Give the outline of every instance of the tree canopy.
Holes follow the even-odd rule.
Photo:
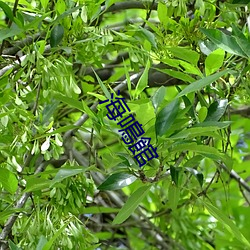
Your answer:
[[[52,249],[157,249],[184,250],[202,249],[239,250],[250,249],[250,184],[249,153],[250,141],[250,86],[249,82],[250,24],[249,1],[243,0],[218,1],[214,0],[155,0],[151,1],[87,0],[8,0],[0,2],[0,133],[0,249],[18,250],[23,249],[45,250]]]

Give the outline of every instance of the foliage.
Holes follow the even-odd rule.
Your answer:
[[[250,117],[249,52],[250,45],[248,1],[183,0],[159,1],[74,0],[42,1],[28,0],[0,1],[0,106],[1,110],[0,119],[0,201],[0,249],[170,249],[250,249],[249,215],[250,193],[249,178]],[[108,119],[106,105],[98,103],[117,95],[119,90],[131,112],[143,127],[146,137],[151,138],[151,144],[156,147],[159,157],[148,161],[144,167],[140,168],[120,136],[116,122]]]

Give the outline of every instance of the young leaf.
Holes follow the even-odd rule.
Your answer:
[[[136,99],[142,91],[147,87],[148,83],[148,73],[150,65],[150,61],[148,60],[145,68],[144,71],[141,76],[137,84],[134,95],[135,97]]]
[[[121,172],[113,174],[106,179],[98,188],[100,190],[115,190],[120,189],[131,184],[132,183],[136,180],[136,177],[133,175],[127,173]]]
[[[120,224],[126,220],[134,211],[135,210],[146,195],[150,189],[151,186],[149,185],[144,185],[136,190],[128,199],[117,215],[114,219],[112,223],[113,224]]]
[[[166,107],[162,109],[156,117],[155,128],[156,132],[156,136],[161,136],[167,132],[167,131],[171,126],[173,124],[178,113],[179,108],[179,104],[178,99],[174,99],[171,103],[169,103]]]
[[[47,250],[51,249],[51,248],[53,244],[53,243],[65,229],[68,225],[70,223],[68,222],[64,224],[60,229],[56,231],[52,238],[44,245],[43,250]]]
[[[100,78],[96,73],[95,71],[94,71],[96,78],[102,89],[106,97],[110,100],[111,98],[111,96],[108,90],[105,85]]]
[[[7,169],[3,168],[0,168],[0,182],[5,189],[12,194],[14,194],[16,191],[18,187],[18,181],[16,177],[12,172]]]
[[[161,23],[163,24],[167,24],[168,17],[167,15],[167,11],[168,13],[167,7],[165,3],[160,1],[158,4],[157,11],[158,17]]]
[[[210,75],[220,69],[220,68],[223,64],[225,53],[225,51],[221,49],[218,49],[209,54],[205,61],[205,72],[207,76]]]
[[[85,112],[85,111],[81,102],[75,99],[68,97],[56,92],[54,92],[54,98],[66,104],[83,112]]]
[[[170,207],[173,211],[176,210],[180,196],[180,189],[172,182],[169,187],[168,192],[168,202]]]
[[[64,27],[60,24],[59,24],[55,26],[54,27],[51,32],[50,41],[51,48],[52,47],[56,47],[61,41],[63,37],[64,33]]]
[[[196,66],[198,62],[200,55],[195,51],[189,49],[178,47],[171,47],[173,48],[169,48],[168,50],[173,53],[174,56],[181,59],[191,63],[192,65]]]

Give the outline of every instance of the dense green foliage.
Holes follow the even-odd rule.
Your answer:
[[[237,249],[250,249],[250,210],[249,161],[250,133],[250,88],[249,81],[250,21],[248,1],[182,0],[157,1],[77,0],[38,1],[32,0],[0,1],[0,133],[0,226],[0,249],[34,249],[38,250],[61,249],[216,249],[224,250]],[[149,137],[159,156],[140,168],[122,139],[117,122],[108,119],[105,104],[98,104],[119,92],[124,97],[129,108],[145,131],[145,137]]]

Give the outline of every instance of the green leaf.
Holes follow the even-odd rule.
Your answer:
[[[188,49],[179,47],[173,47],[168,49],[175,57],[179,58],[191,63],[192,65],[196,66],[198,62],[200,55],[198,52]]]
[[[148,83],[148,73],[150,66],[150,60],[148,60],[145,68],[144,71],[141,76],[138,82],[135,90],[134,97],[137,98],[142,91],[147,87]]]
[[[41,0],[41,4],[44,9],[46,9],[49,2],[49,0]]]
[[[86,169],[82,168],[84,167],[75,166],[77,167],[69,166],[65,166],[65,167],[60,169],[54,178],[51,183],[51,186],[55,184],[56,183],[60,182],[66,178],[68,178],[68,177],[76,175],[80,173],[85,172]]]
[[[19,27],[15,25],[10,28],[0,30],[0,41],[2,41],[7,38],[14,36],[16,36],[23,32],[24,30],[19,28]]]
[[[36,249],[37,250],[43,250],[43,248],[46,244],[48,242],[45,236],[43,235],[41,235],[37,246]]]
[[[205,61],[205,72],[207,76],[210,75],[220,69],[220,68],[223,64],[224,61],[225,51],[221,49],[218,49],[209,54]]]
[[[50,119],[53,115],[56,109],[58,108],[59,102],[55,100],[52,100],[51,103],[47,104],[44,105],[44,108],[42,114],[42,124],[46,124]]]
[[[47,250],[51,249],[51,248],[53,244],[53,243],[65,229],[68,225],[70,223],[68,222],[66,223],[67,222],[63,222],[65,223],[61,228],[55,232],[53,236],[45,245],[42,250]]]
[[[167,12],[167,8],[166,4],[160,1],[158,4],[157,11],[158,17],[161,23],[166,24],[167,24],[168,18],[167,14],[168,10]]]
[[[172,182],[171,181],[168,191],[168,203],[170,208],[174,211],[177,209],[178,202],[180,197],[180,189]]]
[[[54,27],[51,32],[50,41],[50,43],[51,47],[55,47],[60,43],[63,38],[64,32],[64,27],[60,24],[59,24],[55,26]]]
[[[2,1],[0,1],[0,8],[2,8],[6,16],[12,21],[14,21],[14,17],[13,13],[11,9],[7,4]]]
[[[26,177],[26,187],[24,191],[25,192],[38,191],[43,190],[49,188],[51,184],[51,180],[46,179],[41,177],[33,176],[29,177]]]
[[[221,31],[216,29],[208,29],[200,28],[201,32],[202,32],[213,42],[220,48],[232,54],[238,55],[242,57],[246,57],[246,55],[237,42],[236,38],[232,36],[229,36],[225,34]]]
[[[203,203],[210,214],[214,217],[220,222],[221,222],[226,229],[234,236],[239,240],[246,246],[249,248],[250,248],[250,243],[240,231],[233,221],[228,218],[223,212],[211,204],[200,199]]]
[[[53,97],[58,100],[66,104],[83,112],[85,112],[85,111],[81,102],[75,99],[71,98],[67,96],[65,96],[57,92],[54,92]]]
[[[203,121],[205,122],[198,123],[192,126],[195,127],[217,127],[217,129],[220,129],[228,127],[228,126],[233,123],[230,121],[216,122],[218,121]]]
[[[206,135],[207,132],[214,131],[220,128],[216,127],[192,127],[187,129],[186,129],[176,134],[171,136],[170,139],[188,139],[193,138],[199,136]]]
[[[178,99],[174,99],[171,103],[169,103],[166,107],[162,109],[156,117],[155,127],[156,135],[157,136],[161,136],[165,134],[174,122],[178,113],[179,108],[179,104]]]
[[[20,248],[16,245],[10,240],[8,241],[10,249],[11,250],[23,250]]]
[[[238,44],[245,54],[249,57],[250,57],[250,43],[244,36],[244,39],[243,39],[239,37],[235,37],[236,40]]]
[[[92,207],[82,207],[80,210],[81,214],[97,214],[110,213],[114,213],[119,212],[120,209],[111,207],[94,206],[90,206]]]
[[[158,108],[164,99],[166,92],[166,87],[162,86],[159,88],[158,88],[154,95],[153,95],[151,99],[153,106],[156,112]]]
[[[204,177],[202,173],[193,168],[186,167],[185,169],[193,175],[195,176],[199,183],[201,187],[202,187],[204,179]]]
[[[200,122],[203,122],[205,119],[207,115],[208,109],[204,106],[202,106],[198,112],[198,117]]]
[[[219,152],[216,148],[205,145],[197,145],[196,143],[192,142],[193,143],[182,144],[185,146],[186,144],[186,147],[185,148],[178,144],[173,146],[171,150],[171,152],[177,152],[185,150],[196,152],[215,161],[221,160],[222,161],[230,168],[232,164],[230,161],[231,158],[229,157],[225,154]]]
[[[6,219],[8,219],[9,216],[15,213],[22,212],[24,212],[24,209],[22,208],[16,209],[7,207],[5,211],[1,211],[0,214],[0,222],[3,223],[4,223]]]
[[[170,166],[170,172],[171,178],[175,185],[178,186],[179,174],[179,172],[182,170],[179,168],[175,168],[177,167]]]
[[[105,85],[100,78],[96,73],[95,71],[94,71],[96,78],[102,89],[106,97],[110,100],[111,98],[111,96],[108,90]]]
[[[117,215],[114,219],[112,223],[113,224],[120,224],[126,220],[134,211],[138,206],[149,191],[151,186],[152,185],[144,185],[136,190],[128,199]]]
[[[219,72],[201,79],[194,82],[189,85],[177,95],[177,98],[187,94],[193,92],[197,91],[212,83],[217,80],[224,75],[232,71],[228,70],[224,70],[220,72]]]
[[[157,46],[155,39],[155,35],[151,32],[150,31],[139,26],[140,30],[136,32],[136,34],[140,33],[140,36],[141,34],[143,40],[145,40],[149,41],[152,47],[154,48],[158,47]]]
[[[0,182],[4,188],[5,189],[12,194],[14,194],[16,191],[18,187],[18,181],[16,177],[12,172],[7,169],[3,168],[0,168]]]
[[[226,99],[221,99],[223,100],[216,101],[210,105],[208,109],[208,113],[206,118],[204,122],[211,121],[219,121],[220,119],[224,114],[226,110],[228,104],[228,100]]]
[[[136,179],[137,178],[133,175],[127,173],[121,172],[113,174],[106,179],[98,188],[100,190],[117,190],[129,185],[135,181]]]
[[[156,70],[166,74],[173,77],[181,80],[184,81],[191,83],[191,82],[195,81],[195,79],[187,74],[182,72],[171,69],[162,69],[156,68]]]

